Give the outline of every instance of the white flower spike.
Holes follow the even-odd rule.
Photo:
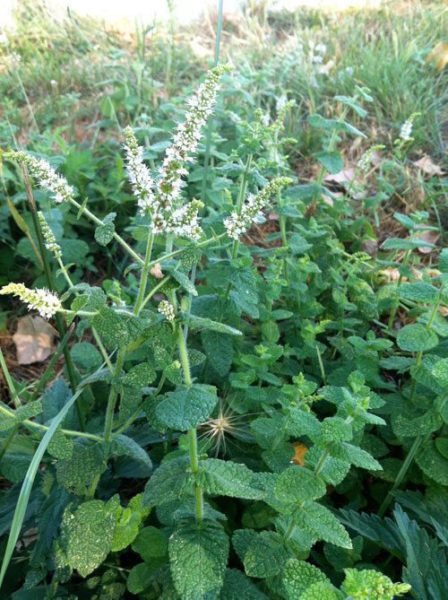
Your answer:
[[[138,145],[135,135],[131,127],[127,127],[124,131],[127,171],[128,177],[132,187],[134,195],[137,199],[139,210],[142,215],[146,214],[150,214],[155,210],[154,183],[148,168],[143,161],[143,148]]]
[[[22,302],[26,303],[30,310],[37,310],[42,317],[46,319],[52,318],[56,313],[62,309],[61,303],[58,297],[51,292],[45,289],[30,289],[21,283],[11,283],[0,288],[0,295],[4,295],[11,294],[19,297]]]
[[[38,159],[22,151],[13,151],[6,154],[7,158],[15,161],[19,164],[27,168],[32,178],[36,180],[40,187],[48,191],[52,194],[53,200],[57,203],[67,202],[74,198],[75,192],[74,188],[68,184],[67,180],[62,175],[58,174],[52,166],[48,162],[43,159]]]
[[[228,236],[236,240],[246,233],[258,216],[268,203],[269,199],[280,191],[280,189],[291,183],[291,179],[284,177],[278,177],[269,182],[257,195],[250,194],[241,209],[240,213],[233,211],[229,217],[225,219],[224,223]]]

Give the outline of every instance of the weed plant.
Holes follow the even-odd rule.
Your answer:
[[[0,403],[0,527],[2,555],[0,593],[11,600],[81,598],[312,600],[415,598],[441,600],[447,597],[448,375],[447,325],[448,253],[443,247],[443,180],[424,179],[412,162],[428,143],[437,155],[440,92],[430,100],[425,86],[418,87],[420,107],[414,96],[403,96],[403,114],[395,107],[384,135],[372,136],[372,123],[383,120],[391,98],[380,95],[387,69],[400,71],[402,62],[363,61],[371,77],[329,76],[323,68],[332,44],[350,44],[350,36],[312,40],[321,18],[312,13],[299,26],[310,32],[290,54],[266,58],[265,42],[235,68],[215,67],[198,88],[185,73],[189,58],[175,49],[158,71],[149,70],[142,31],[130,78],[123,61],[117,68],[111,94],[100,99],[92,140],[78,144],[67,141],[66,131],[45,129],[29,93],[22,100],[31,125],[29,152],[12,147],[2,154],[5,203],[4,240],[10,244],[19,236],[15,264],[8,244],[2,251],[1,296],[19,315],[24,307],[55,323],[59,336],[57,349],[36,381],[17,378],[0,350],[0,362],[9,399]],[[404,25],[386,10],[384,27],[371,34],[382,50],[405,43]],[[426,77],[438,88],[426,64],[411,61],[405,77]],[[18,65],[16,93],[26,91],[34,70]],[[88,53],[88,28],[74,27],[72,41]],[[17,101],[5,106],[7,127],[18,143],[14,120]],[[258,21],[258,33],[271,26],[265,14],[246,16]],[[187,106],[175,93],[195,87]],[[422,198],[409,200],[411,189],[422,189]],[[406,27],[417,27],[418,18],[412,12]],[[431,11],[422,20],[435,28]],[[396,41],[385,33],[397,27]],[[299,158],[306,175],[296,173]],[[352,16],[338,25],[343,32]],[[301,55],[299,78],[295,57]]]

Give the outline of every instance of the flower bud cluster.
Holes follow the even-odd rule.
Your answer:
[[[53,200],[58,203],[66,202],[72,200],[75,194],[74,188],[68,184],[67,180],[62,175],[58,174],[52,166],[48,162],[43,159],[38,159],[22,151],[13,151],[6,154],[7,158],[14,160],[19,164],[27,168],[31,176],[36,180],[40,187],[48,191],[52,194]]]
[[[47,222],[42,212],[40,210],[37,214],[46,249],[50,251],[55,257],[58,261],[62,259],[62,253],[61,248],[56,239],[53,232]]]
[[[19,297],[22,302],[26,303],[30,310],[37,310],[42,317],[46,319],[49,319],[55,315],[62,307],[60,300],[56,295],[45,289],[30,289],[21,283],[11,283],[0,288],[0,295],[4,295],[11,294]]]
[[[262,210],[266,207],[271,197],[277,194],[280,190],[291,182],[290,178],[282,177],[278,177],[269,182],[257,195],[250,194],[241,209],[240,213],[233,211],[229,217],[225,219],[224,223],[228,236],[236,240],[246,233],[253,223],[257,218]]]
[[[159,303],[158,308],[158,312],[164,316],[168,321],[173,322],[175,319],[176,315],[174,307],[170,302],[166,300],[163,300]]]

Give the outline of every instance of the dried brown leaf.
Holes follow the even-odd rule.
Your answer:
[[[13,336],[13,340],[16,346],[18,364],[25,365],[46,360],[54,352],[54,346],[53,344],[54,338],[57,334],[56,330],[46,321],[42,317],[38,316],[33,317],[28,315],[19,319],[16,333]]]

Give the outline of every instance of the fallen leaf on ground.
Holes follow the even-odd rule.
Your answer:
[[[17,360],[19,364],[24,365],[44,361],[53,353],[54,349],[53,341],[58,332],[46,321],[42,317],[38,316],[33,317],[28,315],[19,319],[16,333],[13,336],[13,340],[16,346],[17,356]]]
[[[424,173],[431,176],[439,175],[443,175],[443,169],[438,165],[436,165],[428,155],[424,155],[423,157],[413,163],[419,169]]]
[[[416,235],[417,238],[429,243],[435,245],[439,239],[440,235],[434,231],[425,231]],[[418,248],[418,251],[423,254],[428,254],[432,252],[434,248],[423,246]]]
[[[355,169],[350,167],[348,168],[333,174],[327,174],[324,180],[327,182],[331,182],[343,184],[350,183],[354,180],[355,176]]]

